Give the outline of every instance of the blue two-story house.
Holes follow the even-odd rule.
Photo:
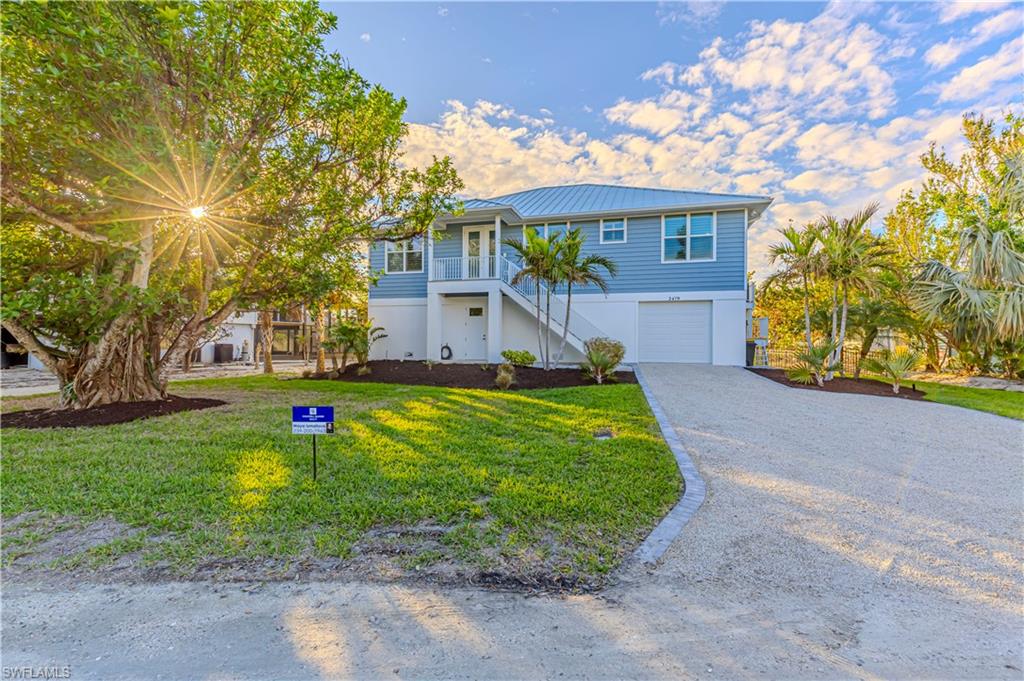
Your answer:
[[[369,292],[369,315],[389,335],[373,348],[374,359],[418,359],[460,362],[499,362],[502,349],[526,349],[538,355],[534,282],[512,283],[519,266],[512,250],[502,241],[521,237],[527,226],[549,235],[579,226],[587,237],[583,251],[603,254],[617,263],[618,276],[608,278],[608,295],[593,287],[573,289],[566,362],[580,361],[585,340],[599,335],[618,339],[626,346],[626,362],[680,362],[743,365],[748,314],[752,303],[747,284],[747,231],[773,200],[769,197],[589,184],[538,188],[491,198],[466,200],[463,215],[441,217],[424,239],[374,244],[370,251],[370,267],[381,275]],[[564,291],[555,289],[552,302],[551,347],[555,349],[566,319]]]

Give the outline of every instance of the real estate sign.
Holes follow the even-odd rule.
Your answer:
[[[328,434],[334,433],[334,406],[292,406],[292,433],[305,435]]]

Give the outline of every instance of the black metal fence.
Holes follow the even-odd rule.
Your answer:
[[[753,366],[787,369],[795,367],[799,362],[799,355],[804,351],[798,348],[779,348],[767,347],[763,355],[761,350],[755,352]],[[844,347],[841,356],[841,368],[840,373],[853,375],[859,360],[859,349]],[[879,351],[872,351],[867,356],[873,358],[881,357],[883,353]],[[764,357],[765,353],[767,357],[767,364],[765,364]]]

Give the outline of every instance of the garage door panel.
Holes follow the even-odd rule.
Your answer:
[[[639,361],[657,362],[711,363],[711,303],[707,301],[683,302],[655,302],[639,304]]]

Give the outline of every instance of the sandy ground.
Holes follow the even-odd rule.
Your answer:
[[[645,373],[708,483],[709,498],[655,570],[627,567],[616,584],[598,595],[559,598],[399,585],[292,583],[237,585],[201,583],[59,585],[8,580],[3,586],[3,666],[70,666],[73,679],[544,678],[1022,678],[1024,626],[1024,501],[1024,425],[1000,416],[929,403],[793,390],[739,369],[654,365]]]
[[[58,393],[59,384],[55,376],[47,371],[22,367],[0,370],[0,397],[17,397]],[[262,373],[262,364],[258,369],[250,364],[233,363],[214,365],[195,365],[188,373],[176,372],[170,376],[170,381],[192,380],[206,378],[241,376]],[[295,374],[314,367],[312,363],[305,363],[300,360],[274,360],[275,374]]]

